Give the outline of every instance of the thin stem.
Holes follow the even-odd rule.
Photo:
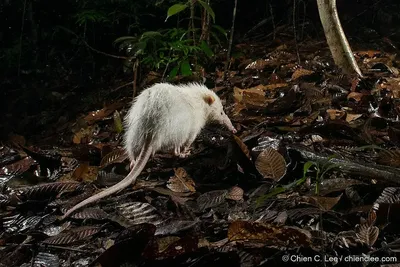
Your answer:
[[[20,75],[21,64],[22,52],[22,44],[23,34],[25,18],[26,8],[27,0],[24,1],[24,2],[22,18],[21,26],[21,30],[19,46],[19,51],[18,66],[18,70],[17,74],[19,78]]]

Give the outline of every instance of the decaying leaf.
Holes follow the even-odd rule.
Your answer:
[[[97,121],[101,120],[108,116],[109,116],[114,113],[115,110],[119,109],[124,105],[120,102],[115,102],[107,106],[102,109],[95,111],[91,112],[84,118],[88,124],[92,124]]]
[[[327,109],[326,111],[330,120],[334,120],[343,118],[346,114],[346,112],[344,111],[332,109]]]
[[[311,239],[311,234],[306,230],[301,229],[296,227],[282,226],[275,226],[271,224],[253,222],[241,221],[235,221],[229,226],[228,231],[228,239],[231,241],[247,241],[249,240],[281,246],[296,247],[301,245],[306,246],[310,245]]]
[[[100,163],[100,169],[104,168],[109,165],[113,163],[121,163],[126,160],[128,156],[127,155],[124,149],[120,148],[122,149],[116,149],[113,151],[105,155],[102,159]]]
[[[316,196],[302,197],[301,200],[316,205],[324,210],[330,210],[338,203],[341,198],[343,194],[338,195],[340,196],[334,197],[324,197]]]
[[[89,166],[88,164],[82,163],[77,167],[73,173],[72,177],[77,181],[92,182],[97,179],[96,178],[99,170],[97,166]]]
[[[251,160],[251,157],[250,152],[248,148],[244,143],[238,136],[234,135],[233,134],[234,139],[238,145],[241,149],[244,154],[245,154],[247,158]]]
[[[151,205],[147,203],[139,202],[127,202],[116,207],[118,214],[122,216],[129,221],[131,225],[135,225],[145,223],[150,223],[156,225],[161,224],[162,220],[156,209]]]
[[[175,173],[175,175],[169,179],[167,186],[171,191],[176,192],[182,193],[191,192],[193,193],[196,192],[195,188],[195,184],[184,168],[176,168],[178,169],[174,169]]]
[[[35,165],[35,160],[28,156],[23,159],[11,164],[5,166],[0,169],[0,175],[19,175],[30,169],[30,168],[34,163]]]
[[[243,189],[237,186],[235,186],[230,189],[226,198],[229,199],[237,201],[243,200],[243,196],[244,192]]]
[[[284,176],[286,172],[286,162],[283,156],[279,152],[272,148],[267,148],[259,154],[256,160],[255,165],[260,174],[265,178],[269,178],[271,179],[278,180]]]
[[[90,226],[82,226],[84,227],[79,227],[65,233],[62,233],[56,236],[50,237],[44,240],[43,243],[47,244],[58,245],[66,245],[82,241],[94,235],[100,231],[101,229],[100,227]]]
[[[359,118],[360,118],[364,115],[360,114],[353,114],[347,113],[346,116],[346,120],[347,122],[351,122],[358,119]]]
[[[235,86],[234,91],[234,97],[236,101],[243,104],[248,108],[261,108],[265,107],[268,103],[269,101],[265,98],[265,94],[263,90],[261,89],[256,88],[252,89],[241,89]]]
[[[200,210],[205,210],[205,209],[217,206],[224,202],[227,195],[228,195],[228,191],[226,190],[217,190],[213,191],[210,191],[203,194],[198,197],[196,201]]]
[[[80,219],[82,220],[87,219],[104,220],[109,218],[108,214],[102,210],[97,208],[86,208],[71,215],[72,218],[76,219]]]
[[[365,95],[362,93],[354,92],[350,92],[347,97],[347,99],[353,99],[358,102],[362,100],[362,97]]]
[[[400,150],[398,149],[395,150],[382,150],[378,155],[377,163],[384,165],[400,168]]]
[[[291,78],[292,80],[296,80],[302,77],[302,76],[306,76],[310,75],[314,73],[315,72],[310,70],[299,68],[301,69],[296,69],[294,73],[293,73]]]
[[[355,232],[357,236],[361,241],[369,246],[373,246],[373,245],[376,241],[379,235],[379,228],[375,226],[374,225],[376,218],[376,214],[374,210],[371,210],[368,219],[363,223],[355,226]]]

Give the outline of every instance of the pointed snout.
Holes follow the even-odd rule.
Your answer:
[[[225,114],[224,113],[223,119],[223,123],[231,132],[235,134],[236,132],[237,134],[237,130],[236,130],[228,116]]]

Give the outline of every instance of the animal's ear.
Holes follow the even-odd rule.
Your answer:
[[[204,101],[208,104],[210,105],[214,103],[215,99],[214,96],[211,95],[211,94],[207,94],[203,96]]]

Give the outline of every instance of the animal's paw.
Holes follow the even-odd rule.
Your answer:
[[[186,158],[190,156],[191,155],[191,151],[190,150],[186,150],[184,151],[180,153],[179,153],[178,157],[181,158]]]
[[[182,152],[181,153],[180,149],[175,150],[175,154],[174,152],[175,156],[176,156],[180,158],[186,158],[191,155],[191,152],[189,148],[184,148]]]

